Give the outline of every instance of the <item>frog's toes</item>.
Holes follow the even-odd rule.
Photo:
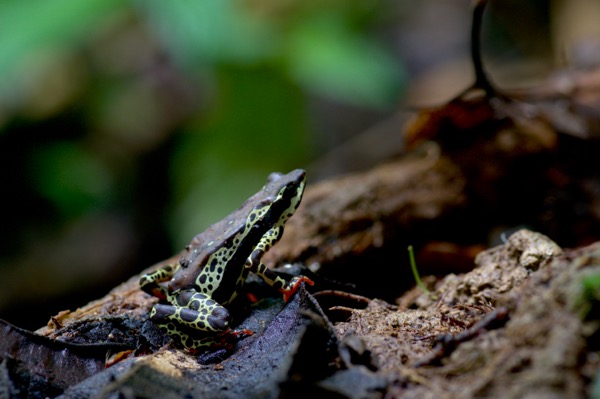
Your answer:
[[[240,330],[229,330],[226,334],[226,340],[225,338],[226,345],[228,344],[234,346],[237,342],[250,336],[254,335],[254,332],[250,330],[244,329]]]
[[[246,329],[242,329],[244,330],[232,330],[228,333],[234,335],[237,339],[241,339],[246,337],[254,335],[254,332],[250,330]]]
[[[283,293],[284,299],[287,302],[291,297],[297,290],[302,282],[304,282],[311,286],[315,285],[313,281],[307,277],[303,276],[297,276],[292,279],[289,283],[286,288],[280,289],[280,292]]]
[[[207,323],[215,330],[219,331],[226,330],[229,326],[231,319],[231,317],[228,310],[223,307],[216,307],[207,318]]]

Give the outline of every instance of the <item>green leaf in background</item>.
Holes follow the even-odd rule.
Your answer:
[[[141,9],[145,11],[149,19],[171,50],[173,55],[187,66],[195,66],[208,63],[223,62],[251,62],[263,59],[270,54],[276,35],[268,24],[263,23],[241,6],[241,2],[234,0],[142,0],[137,3]]]
[[[393,104],[399,95],[399,90],[404,78],[402,66],[373,41],[353,29],[353,18],[346,11],[355,9],[353,2],[330,4],[310,4],[296,15],[261,12],[260,5],[268,9],[267,2],[255,4],[239,0],[153,0],[138,2],[176,59],[188,67],[208,66],[217,67],[222,63],[243,65],[271,63],[288,72],[293,80],[304,87],[342,101],[376,107]]]
[[[403,77],[403,70],[382,48],[350,31],[342,19],[333,14],[320,14],[311,19],[304,19],[291,34],[285,47],[287,52],[288,66],[293,77],[303,85],[321,93],[349,102],[368,105],[376,107],[393,104],[398,97]]]
[[[21,69],[32,55],[41,50],[54,46],[69,46],[86,39],[91,31],[98,28],[98,22],[117,9],[124,2],[116,0],[87,0],[83,1],[61,0],[5,0],[0,3],[0,77],[0,94],[5,100],[9,100],[15,85],[19,83],[19,78],[26,79]]]

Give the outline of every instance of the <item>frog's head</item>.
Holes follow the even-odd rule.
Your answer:
[[[282,226],[292,216],[299,205],[304,191],[306,176],[305,170],[297,169],[287,174],[273,173],[268,177],[267,183],[262,190],[264,196],[263,203],[268,207],[268,211],[264,217],[267,225],[277,225]]]

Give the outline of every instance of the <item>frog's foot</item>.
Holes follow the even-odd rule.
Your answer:
[[[287,302],[291,296],[295,293],[302,282],[304,282],[312,286],[315,283],[310,279],[304,276],[297,276],[288,281],[269,269],[264,264],[260,263],[257,265],[253,266],[252,272],[261,278],[270,286],[276,289],[284,295],[284,300]]]
[[[315,285],[313,281],[307,277],[303,276],[297,276],[291,279],[287,285],[283,288],[279,289],[279,290],[283,295],[285,303],[287,302],[300,286],[301,283],[304,282],[312,286]]]
[[[168,292],[165,287],[159,284],[160,283],[169,280],[179,268],[179,264],[169,264],[153,272],[145,274],[141,277],[139,284],[141,289],[147,293],[156,297],[162,300],[166,299],[168,295]]]
[[[245,338],[253,335],[254,333],[253,331],[245,329],[240,330],[231,330],[224,332],[226,333],[219,334],[224,345],[229,345],[233,346],[233,343]]]

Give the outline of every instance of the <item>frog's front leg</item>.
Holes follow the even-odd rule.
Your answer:
[[[283,225],[276,225],[267,231],[261,238],[254,248],[253,251],[247,259],[245,263],[245,267],[256,273],[255,271],[260,263],[262,257],[271,247],[277,243],[283,234]]]
[[[265,235],[264,235],[254,249],[244,265],[269,285],[276,289],[283,294],[286,303],[292,295],[296,292],[299,287],[300,283],[305,282],[311,286],[315,283],[310,279],[304,276],[297,276],[288,281],[284,279],[266,267],[260,260],[265,253],[278,241],[283,233],[283,225],[272,227]]]
[[[145,292],[162,300],[167,299],[168,295],[167,289],[158,283],[170,280],[177,271],[180,265],[177,263],[167,265],[151,273],[145,274],[141,277],[139,284],[141,289]]]
[[[289,282],[271,270],[264,264],[260,263],[251,271],[260,277],[269,285],[276,289],[283,294],[284,300],[286,303],[297,290],[302,282],[304,282],[312,286],[315,283],[307,277],[303,276],[295,276]]]

